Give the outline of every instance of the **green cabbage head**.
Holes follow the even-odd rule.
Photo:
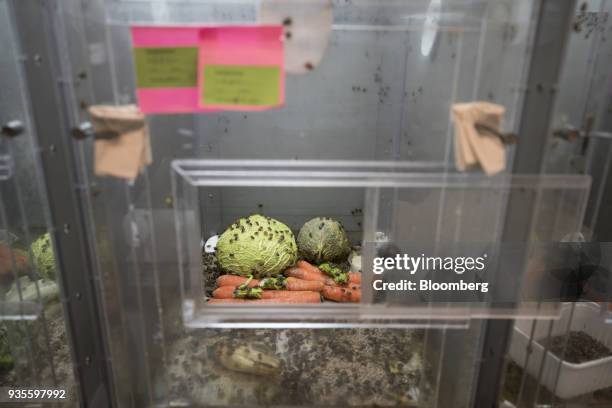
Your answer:
[[[302,227],[299,232],[297,240],[300,253],[304,258],[317,264],[325,262],[342,261],[347,257],[351,249],[349,241],[345,231],[341,223],[331,218],[325,217],[317,217],[306,222]]]
[[[221,269],[227,273],[244,276],[252,275],[256,278],[277,276],[287,268],[295,263],[297,259],[297,247],[293,233],[286,225],[272,218],[256,214],[245,218],[241,218],[228,227],[218,240],[216,250],[217,260]]]
[[[56,266],[54,253],[52,244],[50,234],[46,233],[35,240],[31,245],[31,249],[36,269],[41,277],[53,280],[56,280]]]

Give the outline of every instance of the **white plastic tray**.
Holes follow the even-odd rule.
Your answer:
[[[561,359],[549,352],[545,354],[544,347],[538,341],[548,336],[549,322],[540,321],[536,323],[532,345],[532,352],[525,367],[530,334],[532,329],[533,320],[522,320],[515,323],[514,334],[510,347],[510,355],[513,360],[535,378],[539,377],[540,367],[544,364],[541,377],[541,383],[558,397],[566,399],[612,386],[612,356],[579,364],[573,364]],[[583,331],[612,349],[612,325],[606,324],[600,313],[599,305],[591,303],[576,303],[573,317],[570,322],[572,304],[567,303],[562,306],[561,316],[558,321],[553,322],[551,337],[567,333],[568,327],[573,331]]]

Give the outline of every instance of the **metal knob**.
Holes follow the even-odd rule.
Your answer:
[[[82,140],[88,138],[94,138],[95,134],[91,122],[87,122],[83,122],[78,125],[71,130],[71,134],[75,139]]]
[[[1,131],[2,135],[9,137],[15,137],[23,133],[24,129],[24,124],[19,120],[12,120],[2,125]]]
[[[72,129],[71,132],[72,137],[78,140],[83,140],[89,138],[97,140],[108,140],[116,138],[120,135],[117,132],[109,130],[103,131],[95,131],[91,122],[87,121],[81,123],[77,126]],[[139,127],[142,127],[142,123],[137,122]]]

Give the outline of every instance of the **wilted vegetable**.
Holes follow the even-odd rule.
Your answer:
[[[283,290],[287,288],[287,280],[283,275],[278,277],[266,278],[262,279],[260,283],[259,282],[259,287],[269,290]]]
[[[46,233],[33,242],[31,246],[31,251],[34,259],[34,263],[37,271],[41,277],[54,280],[56,279],[56,264],[50,234]]]
[[[216,345],[215,349],[216,355],[220,363],[226,368],[233,371],[257,375],[275,375],[279,373],[280,369],[280,360],[275,356],[254,348],[252,345],[248,344],[241,345],[236,347],[224,342]]]
[[[340,261],[347,257],[351,249],[349,241],[343,226],[336,220],[326,217],[317,217],[306,222],[299,231],[297,242],[300,253],[306,259],[317,264],[324,262]]]
[[[244,283],[237,287],[233,291],[233,298],[252,299],[262,299],[263,289],[259,287],[249,287],[250,282],[254,279],[251,275]]]
[[[319,265],[319,269],[326,274],[332,278],[336,283],[340,284],[344,284],[348,283],[349,279],[348,272],[343,271],[338,265],[331,263],[324,263]]]
[[[236,296],[237,289],[229,286],[225,286],[217,288],[213,292],[213,299],[256,300],[284,299],[292,300],[316,297],[321,298],[319,292],[307,291],[274,290],[264,290],[260,288],[251,288],[247,290],[253,290],[258,289],[259,291],[257,297],[244,298],[242,297]]]
[[[289,227],[277,220],[259,214],[240,219],[234,223],[221,235],[217,244],[217,260],[222,270],[229,273],[244,276],[252,275],[256,278],[279,275],[288,267],[294,264],[297,258],[297,247],[294,236]]]
[[[346,287],[338,286],[332,286],[326,285],[323,290],[322,294],[325,299],[332,300],[338,302],[346,302],[359,303],[361,299],[361,290],[360,286],[352,284]]]
[[[321,303],[320,293],[311,291],[288,291],[280,297],[273,294],[283,291],[264,291],[263,299],[251,299],[229,298],[213,298],[207,301],[207,305],[232,304],[247,304],[251,305],[266,304],[300,304]],[[265,293],[272,295],[273,296],[266,296]]]
[[[301,291],[313,291],[320,292],[323,288],[324,283],[317,281],[310,281],[289,277],[280,276],[275,278],[265,278],[260,281],[253,279],[248,283],[248,287],[258,287],[267,290],[278,290]],[[221,287],[227,286],[233,288],[237,287],[243,284],[247,281],[247,278],[233,275],[222,275],[216,281],[218,286]]]
[[[325,285],[335,285],[335,281],[315,266],[310,264],[307,261],[301,260],[297,262],[295,267],[289,268],[284,272],[286,276],[302,280],[309,281],[319,282]]]

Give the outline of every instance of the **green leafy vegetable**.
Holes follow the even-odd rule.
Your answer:
[[[253,278],[252,274],[243,284],[237,287],[234,291],[234,298],[251,299],[260,299],[263,293],[263,289],[259,287],[255,287],[249,288],[249,285]]]
[[[340,284],[344,284],[348,283],[349,279],[348,273],[343,271],[338,265],[331,263],[323,263],[318,266],[320,270],[332,278],[336,283]]]
[[[259,287],[270,290],[282,290],[286,289],[286,278],[282,276],[278,276],[280,277],[272,278],[265,278],[260,282]]]
[[[345,261],[351,249],[347,235],[341,223],[329,217],[317,217],[306,222],[299,231],[297,241],[300,254],[307,260],[316,264],[324,262],[341,261]]]
[[[31,245],[31,250],[36,268],[41,277],[53,280],[56,280],[56,266],[54,253],[51,238],[49,233],[46,233],[35,240]]]
[[[216,252],[218,263],[223,271],[232,274],[243,276],[252,275],[256,278],[275,276],[279,275],[287,268],[295,263],[297,259],[297,245],[293,234],[289,227],[277,220],[260,215],[251,215],[251,216],[237,220],[219,237]]]

